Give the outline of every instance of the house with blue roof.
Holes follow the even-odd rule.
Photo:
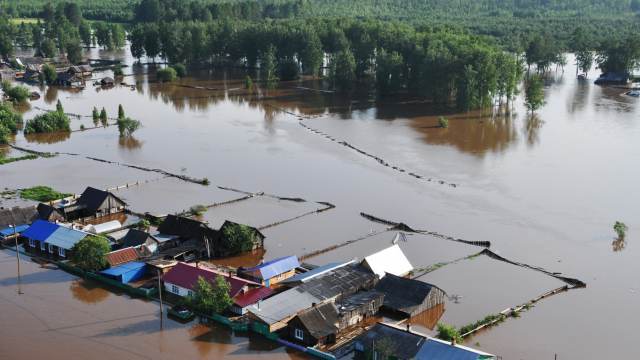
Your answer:
[[[22,233],[22,236],[25,240],[24,246],[27,251],[36,253],[47,254],[47,248],[45,242],[48,237],[56,230],[60,227],[60,225],[41,220],[37,220],[33,222],[31,226]]]
[[[21,234],[25,241],[24,245],[26,250],[40,255],[56,258],[66,258],[70,257],[70,252],[75,244],[86,237],[88,233],[52,223],[42,220],[37,220]]]
[[[295,275],[296,273],[296,268],[300,266],[299,262],[296,256],[287,256],[268,261],[251,268],[238,268],[238,276],[263,285],[267,287],[270,287],[287,279]]]

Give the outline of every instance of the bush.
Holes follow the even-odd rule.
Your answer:
[[[280,79],[284,81],[296,80],[299,76],[299,67],[297,63],[293,60],[284,60],[280,63],[279,70]]]
[[[628,229],[627,225],[626,224],[622,222],[616,221],[613,227],[614,230],[617,234],[619,238],[624,238]]]
[[[20,198],[25,199],[32,200],[42,202],[47,202],[60,199],[71,196],[73,194],[62,193],[55,190],[47,186],[34,186],[20,191]]]
[[[42,73],[44,81],[48,84],[52,84],[56,81],[57,77],[57,73],[55,68],[54,66],[49,64],[45,64],[42,68]]]
[[[116,65],[113,70],[113,73],[114,77],[120,77],[124,75],[123,72],[122,67],[120,65]]]
[[[172,67],[175,71],[177,75],[177,76],[181,78],[186,76],[187,73],[185,65],[179,63],[172,66]]]
[[[108,264],[106,258],[106,254],[112,250],[106,237],[99,235],[89,235],[74,245],[72,249],[72,260],[77,266],[86,271],[98,271],[104,269]]]
[[[164,68],[157,71],[157,77],[158,81],[163,82],[170,82],[175,80],[177,76],[176,70],[170,67],[166,67],[168,68]]]
[[[104,127],[108,125],[108,116],[105,108],[103,107],[101,111],[99,117],[100,121]]]
[[[123,118],[118,118],[117,123],[118,129],[121,137],[126,136],[131,136],[135,131],[141,127],[141,125],[140,121],[131,119],[132,118],[125,117]]]
[[[6,80],[2,82],[2,89],[7,97],[12,101],[16,103],[25,101],[29,98],[30,94],[29,90],[23,86],[13,86],[10,82]]]
[[[0,144],[4,144],[8,143],[10,134],[16,134],[17,132],[18,125],[24,123],[20,114],[16,113],[10,103],[1,102],[0,105]]]
[[[94,125],[96,126],[99,124],[100,120],[100,114],[97,108],[95,107],[93,107],[92,112],[92,117]]]
[[[70,121],[67,115],[58,111],[54,111],[39,115],[30,120],[27,121],[24,131],[25,134],[40,133],[63,132],[70,132]]]
[[[254,237],[255,235],[253,229],[246,225],[238,224],[232,224],[225,227],[222,232],[227,245],[229,250],[233,253],[241,253],[253,250],[254,244]]]
[[[459,344],[462,340],[460,333],[454,326],[441,323],[438,323],[437,328],[437,333],[436,337],[446,341],[450,341],[455,340]]]
[[[201,216],[206,212],[208,208],[206,206],[202,205],[195,205],[190,208],[191,215],[192,214],[196,216]]]
[[[438,121],[439,127],[444,128],[448,128],[448,123],[449,125],[448,119],[444,117],[439,117]]]
[[[121,119],[125,118],[125,113],[122,105],[120,104],[119,103],[118,110],[118,119]]]

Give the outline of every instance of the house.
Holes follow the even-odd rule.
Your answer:
[[[345,298],[337,304],[339,315],[339,329],[344,329],[357,324],[375,315],[383,305],[384,294],[374,290],[370,290],[368,291],[360,292]]]
[[[271,289],[265,290],[260,284],[244,279],[240,278],[229,273],[225,274],[214,270],[191,265],[179,262],[163,276],[164,287],[165,291],[183,297],[192,296],[198,280],[201,277],[214,284],[218,277],[222,277],[230,286],[230,291],[229,296],[235,301],[229,310],[239,315],[245,314],[248,307],[261,300],[266,298],[272,294]]]
[[[71,257],[74,245],[89,235],[88,233],[63,226],[59,226],[52,234],[48,236],[45,242],[48,248],[49,256],[55,258],[67,258]]]
[[[400,248],[396,243],[394,245],[366,257],[362,260],[362,265],[377,275],[378,275],[381,280],[386,274],[390,274],[398,276],[407,276],[413,269],[413,267]]]
[[[254,327],[258,327],[261,332],[273,332],[286,327],[288,322],[301,311],[311,307],[315,304],[320,304],[326,302],[335,302],[363,290],[369,290],[373,288],[378,280],[377,276],[369,271],[357,265],[352,265],[335,269],[323,275],[317,277],[299,286],[287,290],[249,307],[250,317],[254,323]]]
[[[65,220],[64,213],[60,209],[48,204],[44,203],[40,203],[37,207],[38,217],[39,219],[44,220],[50,222],[64,222]]]
[[[87,187],[78,199],[71,204],[62,206],[61,209],[67,221],[91,218],[99,218],[103,216],[124,212],[127,204],[121,199],[112,193],[107,191],[100,190],[92,187]]]
[[[146,263],[142,262],[137,262],[129,262],[118,265],[102,271],[101,270],[100,274],[108,278],[110,278],[124,284],[132,282],[139,280],[145,276],[147,273]]]
[[[333,270],[353,263],[353,260],[348,262],[335,262],[326,264],[321,266],[315,267],[303,273],[300,273],[282,281],[281,284],[292,287],[300,285],[313,279],[317,277],[327,273]],[[303,268],[309,265],[302,265]]]
[[[400,277],[388,273],[376,286],[375,289],[384,294],[384,300],[383,309],[402,314],[409,317],[413,316],[435,307],[445,302],[446,294],[444,291],[436,286],[417,280]]]
[[[54,85],[70,87],[80,87],[84,85],[84,78],[79,74],[74,73],[69,71],[61,71],[63,72],[58,72],[56,78],[53,82]]]
[[[295,269],[300,265],[296,256],[287,256],[268,261],[252,268],[238,268],[238,274],[239,276],[261,284],[267,287],[270,287],[282,281],[295,275]]]
[[[120,249],[106,254],[106,259],[110,266],[110,267],[114,267],[126,263],[133,262],[139,259],[140,257],[138,253],[135,248],[131,247]]]
[[[404,328],[384,323],[378,323],[366,332],[357,337],[354,341],[354,359],[374,359],[385,360],[389,359],[406,360],[412,359],[421,360],[444,359],[457,360],[469,360],[496,359],[495,355],[490,354],[467,347],[432,338],[426,335],[413,330],[408,326]]]
[[[339,314],[334,304],[330,302],[320,304],[313,304],[310,308],[303,310],[290,320],[287,327],[287,333],[290,339],[305,346],[314,346],[335,343],[338,330]]]
[[[14,227],[12,226],[7,227],[0,230],[0,241],[9,240],[7,239],[12,239],[15,237],[19,237],[22,232],[29,228],[29,225],[19,225]]]
[[[22,237],[25,239],[24,248],[28,251],[35,253],[47,254],[47,248],[45,242],[50,235],[60,227],[59,225],[42,220],[37,220],[32,223],[32,225],[22,233]]]
[[[93,72],[93,68],[89,64],[85,64],[83,65],[79,65],[78,67],[81,71],[82,76],[91,76]]]

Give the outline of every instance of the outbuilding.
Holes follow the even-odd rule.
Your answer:
[[[319,305],[315,304],[311,307],[300,312],[288,322],[288,334],[290,339],[305,346],[312,346],[330,344],[335,343],[339,327],[338,311],[332,302],[327,302]]]
[[[376,286],[377,291],[384,294],[384,298],[383,309],[402,314],[408,317],[414,316],[444,303],[446,298],[446,294],[443,290],[436,286],[422,281],[400,277],[388,273]]]
[[[397,243],[394,245],[368,256],[362,261],[362,265],[377,275],[381,280],[386,274],[390,274],[398,276],[407,276],[413,269],[413,267]]]
[[[115,280],[120,282],[124,284],[132,282],[138,280],[142,278],[146,275],[146,264],[143,262],[137,262],[129,262],[101,271],[100,274],[104,276]]]

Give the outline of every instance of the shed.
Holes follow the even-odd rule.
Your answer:
[[[106,256],[107,261],[111,267],[117,266],[126,263],[135,261],[139,259],[138,252],[132,247],[128,247],[122,249],[110,252]]]
[[[288,334],[290,339],[306,346],[315,346],[319,344],[330,344],[335,343],[338,330],[338,312],[333,303],[329,302],[318,305],[315,305],[298,313],[294,318],[289,321],[288,326]]]
[[[405,278],[397,276],[388,273],[376,286],[376,290],[384,294],[384,308],[391,311],[401,313],[407,316],[413,316],[444,303],[446,295],[444,291],[436,286],[418,280]]]
[[[252,268],[239,268],[238,271],[239,276],[262,284],[269,287],[295,275],[295,269],[300,265],[296,256],[287,256],[268,261]]]
[[[101,271],[100,274],[106,277],[111,278],[118,281],[122,283],[127,283],[135,281],[141,279],[146,273],[146,264],[143,262],[129,262]]]
[[[86,226],[83,230],[94,234],[101,234],[119,229],[123,226],[122,225],[118,220],[113,220],[104,223],[98,224],[90,224]]]
[[[400,248],[399,245],[395,244],[374,254],[368,256],[362,261],[362,265],[377,275],[378,275],[381,280],[387,273],[399,276],[404,276],[410,273],[413,269],[413,267]]]
[[[359,323],[370,317],[374,316],[379,310],[383,304],[384,294],[374,290],[370,290],[368,291],[360,292],[345,298],[337,304],[339,315],[339,328],[344,329]]]
[[[30,227],[28,226],[30,225],[19,225],[14,228],[15,227],[8,227],[1,230],[0,231],[0,239],[4,239],[9,238],[14,236],[14,234],[20,234]]]

